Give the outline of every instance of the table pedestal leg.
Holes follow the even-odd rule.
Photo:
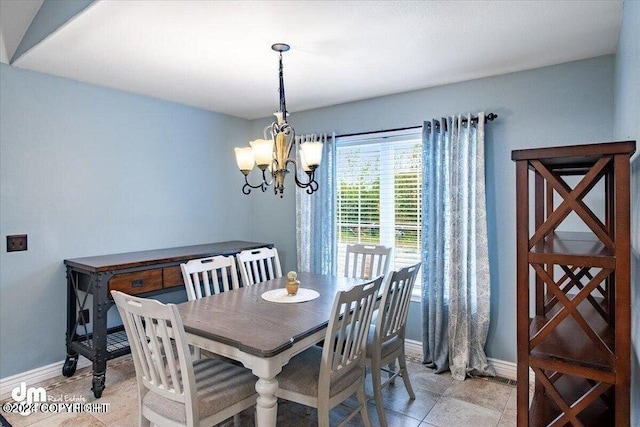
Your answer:
[[[278,388],[278,381],[274,378],[260,378],[257,382],[255,388],[259,395],[257,399],[256,410],[256,419],[258,427],[276,427],[277,411],[277,398],[274,396]]]

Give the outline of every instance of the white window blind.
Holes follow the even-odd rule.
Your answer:
[[[337,270],[339,275],[343,275],[347,244],[357,243],[368,244],[380,244],[393,247],[393,257],[390,264],[390,269],[398,269],[420,262],[421,234],[422,163],[422,146],[420,128],[379,134],[360,135],[356,137],[337,137],[336,142],[336,190]],[[416,283],[415,295],[420,295],[420,278]]]

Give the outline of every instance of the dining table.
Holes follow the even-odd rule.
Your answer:
[[[285,288],[287,277],[281,277],[249,286],[178,304],[178,309],[182,319],[188,343],[201,349],[238,361],[253,372],[258,379],[255,387],[258,394],[256,406],[256,422],[258,427],[275,427],[277,417],[277,406],[278,374],[292,357],[324,339],[334,302],[335,295],[339,292],[364,283],[364,280],[304,272],[300,272],[297,278],[300,282],[300,290],[315,290],[319,295],[310,301],[293,303],[267,301],[261,296],[268,291]]]

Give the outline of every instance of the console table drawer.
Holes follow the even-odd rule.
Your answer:
[[[125,293],[134,295],[162,289],[163,278],[162,275],[162,269],[151,269],[137,272],[114,275],[109,283],[109,289],[121,291]]]
[[[176,287],[180,286],[184,286],[184,283],[181,268],[180,266],[174,266],[172,267],[167,267],[163,268],[163,287],[166,288]]]

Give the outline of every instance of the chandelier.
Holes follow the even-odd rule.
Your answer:
[[[245,183],[242,189],[243,193],[249,195],[252,189],[261,189],[264,193],[269,185],[274,184],[274,194],[283,196],[285,176],[289,173],[288,166],[293,165],[293,175],[297,186],[304,189],[309,195],[318,190],[318,184],[315,178],[315,171],[321,161],[323,144],[319,141],[296,141],[295,130],[287,121],[287,115],[283,74],[282,53],[290,49],[290,45],[278,43],[271,46],[274,51],[279,52],[279,111],[274,113],[276,120],[264,129],[264,139],[258,139],[249,142],[251,147],[235,148],[236,162],[245,179]],[[255,185],[249,183],[248,176],[255,164],[262,172],[262,182]],[[296,153],[291,158],[291,152],[297,142],[299,146],[299,160],[295,159]],[[308,180],[300,180],[297,173],[300,167],[306,174]]]

